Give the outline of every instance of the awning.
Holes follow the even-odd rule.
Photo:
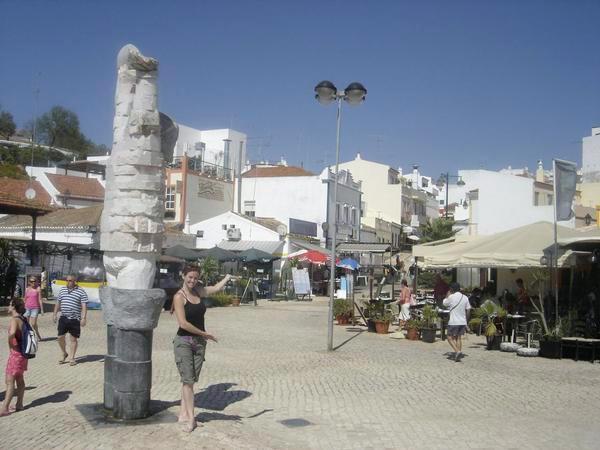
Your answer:
[[[389,252],[391,248],[391,244],[381,243],[348,243],[344,242],[337,245],[337,252],[354,253],[382,253]]]
[[[428,268],[456,268],[460,267],[471,268],[508,268],[531,267],[543,267],[540,261],[543,256],[548,256],[552,250],[554,245],[553,224],[548,222],[538,222],[532,224],[487,236],[479,236],[470,240],[463,240],[457,237],[456,241],[438,245],[434,242],[413,247],[413,256],[418,259],[418,266]],[[569,228],[558,226],[558,233],[559,239],[575,235],[579,232]],[[563,252],[559,258],[559,266],[571,265],[573,261],[571,257],[572,251]]]
[[[245,240],[235,241],[223,240],[217,246],[226,250],[240,252],[254,248],[255,249],[260,250],[275,256],[281,256],[284,244],[284,241],[259,241]]]

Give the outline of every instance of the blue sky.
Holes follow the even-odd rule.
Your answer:
[[[561,1],[506,0],[500,1],[381,1],[375,2],[337,1],[173,1],[169,2],[25,1],[0,0],[0,103],[21,125],[34,115],[34,87],[40,88],[38,111],[43,112],[58,103],[78,113],[83,132],[97,143],[111,143],[116,52],[127,42],[160,61],[159,108],[179,122],[200,129],[232,127],[249,134],[249,155],[253,160],[286,158],[289,162],[315,170],[334,160],[335,132],[335,107],[322,107],[313,99],[313,85],[326,78],[342,88],[352,81],[360,81],[369,89],[366,103],[343,111],[341,160],[349,160],[360,150],[364,157],[408,169],[414,162],[435,178],[443,170],[533,166],[540,157],[549,166],[552,157],[581,161],[581,138],[600,122],[600,2],[595,0]]]

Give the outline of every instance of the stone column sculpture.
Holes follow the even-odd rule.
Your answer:
[[[157,103],[157,60],[143,56],[134,45],[125,45],[118,54],[118,77],[116,90],[113,146],[106,170],[105,202],[101,220],[101,248],[104,252],[104,262],[108,284],[100,293],[107,330],[108,352],[105,361],[104,407],[115,419],[140,419],[149,415],[149,409],[152,373],[152,338],[165,298],[164,290],[152,289],[158,256],[162,247],[164,224],[164,179],[160,121]]]

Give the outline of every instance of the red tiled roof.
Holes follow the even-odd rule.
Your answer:
[[[66,175],[61,175],[46,173],[46,175],[49,180],[60,193],[62,195],[67,195],[71,197],[104,200],[104,189],[97,179]]]
[[[313,176],[314,174],[300,167],[288,166],[274,166],[270,167],[254,167],[242,174],[242,177],[280,177],[303,176]]]
[[[34,180],[22,180],[5,177],[0,177],[0,198],[7,201],[41,205],[44,206],[49,206],[51,202],[51,198],[50,196],[38,181]],[[36,196],[34,200],[28,200],[25,195],[26,190],[31,186],[35,190]]]

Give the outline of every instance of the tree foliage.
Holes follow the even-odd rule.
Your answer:
[[[51,147],[57,147],[73,151],[84,157],[93,146],[93,143],[87,139],[81,131],[78,116],[73,112],[61,106],[54,106],[47,112],[38,118],[36,122],[36,133],[41,142]]]
[[[441,240],[451,238],[456,234],[457,230],[453,230],[454,220],[450,219],[442,218],[438,218],[433,220],[429,220],[425,225],[422,230],[422,234],[420,242],[423,243]]]
[[[11,113],[6,111],[0,111],[0,136],[7,140],[10,140],[10,137],[15,133],[16,129],[16,125],[14,121],[13,117]]]
[[[0,164],[0,178],[4,177],[24,180],[29,178],[27,174],[24,169],[20,166],[12,164]]]

